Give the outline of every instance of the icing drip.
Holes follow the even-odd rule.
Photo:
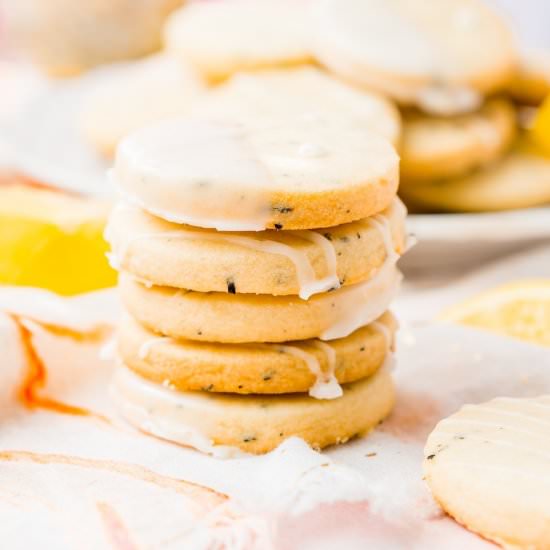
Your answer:
[[[178,442],[219,458],[227,458],[246,455],[239,448],[229,446],[215,445],[206,434],[208,428],[203,421],[201,426],[201,416],[197,408],[197,403],[192,393],[183,393],[170,388],[149,382],[121,366],[115,372],[110,390],[123,416],[141,429],[158,437]]]
[[[144,342],[140,347],[138,351],[138,358],[144,360],[148,357],[152,348],[158,344],[163,342],[167,343],[168,342],[173,342],[173,339],[169,337],[164,336],[162,337],[152,338]]]
[[[324,375],[324,379],[317,379],[315,384],[309,391],[310,396],[320,399],[334,399],[343,395],[343,390],[335,376],[336,362],[336,352],[330,345],[318,340],[314,340],[310,343],[317,348],[323,351],[326,357],[328,365],[328,370]]]
[[[338,292],[338,308],[333,317],[331,326],[320,335],[321,340],[331,340],[347,336],[360,327],[371,323],[379,317],[387,309],[389,301],[398,291],[402,276],[395,266],[395,259],[386,258],[384,263],[373,278],[365,282],[341,288]]]
[[[369,218],[369,222],[377,228],[381,233],[386,251],[386,261],[394,263],[399,259],[399,254],[395,251],[390,224],[388,220],[385,216],[380,215],[376,215],[371,218]]]
[[[277,345],[277,349],[283,352],[303,360],[316,379],[315,383],[309,390],[309,395],[317,399],[334,399],[342,396],[343,392],[334,375],[335,361],[335,353],[332,347],[320,342],[312,341],[313,345],[321,349],[326,355],[329,368],[328,372],[324,373],[316,356],[296,346],[286,345]]]
[[[272,240],[222,233],[208,233],[182,229],[172,231],[149,233],[138,235],[128,240],[123,247],[113,248],[113,252],[107,254],[111,266],[119,271],[125,260],[130,247],[136,242],[147,239],[179,239],[217,241],[223,241],[266,253],[276,254],[285,256],[294,264],[298,281],[300,298],[306,300],[312,296],[340,286],[336,270],[336,255],[333,245],[323,236],[313,231],[300,231],[291,233],[300,238],[321,246],[324,254],[328,272],[326,277],[318,279],[306,253],[285,244]],[[105,239],[112,243],[113,239],[107,226],[105,233]]]

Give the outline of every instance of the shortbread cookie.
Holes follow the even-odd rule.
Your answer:
[[[453,211],[474,212],[493,211],[540,206],[550,202],[550,159],[525,151],[511,151],[502,161],[468,176],[451,180],[424,184],[406,185],[401,189],[401,195],[413,208],[436,211]]]
[[[387,368],[380,369],[372,376],[344,386],[343,397],[331,400],[320,400],[301,394],[278,396],[249,396],[200,392],[180,392],[154,384],[134,374],[125,367],[120,367],[115,374],[112,389],[114,398],[123,416],[138,428],[159,437],[196,448],[204,452],[215,453],[240,449],[246,452],[258,454],[270,451],[288,437],[297,436],[302,438],[315,448],[322,448],[335,443],[342,443],[355,436],[367,433],[388,415],[395,401],[393,381]]]
[[[500,18],[479,0],[441,0],[437,2],[417,0],[321,0],[313,4],[314,11],[312,50],[321,62],[337,74],[359,85],[386,93],[403,104],[413,104],[437,114],[469,111],[477,107],[483,95],[503,87],[512,76],[516,61],[516,51],[512,33]]]
[[[281,342],[319,337],[328,340],[347,336],[358,328],[375,320],[386,310],[397,293],[401,276],[394,264],[386,262],[373,278],[365,282],[343,287],[335,291],[315,295],[306,301],[296,296],[280,296],[245,294],[232,294],[216,292],[206,293],[156,286],[148,288],[123,271],[119,277],[119,288],[122,301],[127,310],[146,327],[163,335],[202,341],[228,343],[255,342]]]
[[[510,84],[507,90],[514,99],[519,102],[533,105],[537,105],[543,101],[550,93],[550,54],[547,49],[532,49],[522,52],[520,66],[514,78]]]
[[[426,442],[424,467],[426,479],[435,498],[448,514],[469,529],[507,548],[540,549],[550,548],[550,415],[550,396],[534,398],[498,398],[480,405],[468,405],[438,424]]]
[[[226,82],[214,88],[198,100],[191,108],[191,114],[215,120],[228,120],[252,125],[309,114],[337,112],[339,118],[349,117],[369,130],[384,136],[394,144],[398,144],[400,133],[400,116],[395,106],[388,100],[377,94],[351,86],[314,67],[299,67],[286,70],[265,70],[252,73],[238,73]]]
[[[285,229],[305,229],[337,225],[374,215],[388,207],[395,195],[398,182],[398,157],[390,143],[380,136],[367,132],[362,124],[333,115],[297,116],[291,121],[251,127],[235,124],[183,119],[162,122],[139,131],[125,138],[118,147],[113,176],[121,192],[144,209],[157,216],[175,222],[227,231],[258,231],[266,228]]]
[[[290,0],[227,0],[222,2],[197,2],[186,5],[170,17],[165,28],[165,42],[167,49],[179,55],[183,59],[192,63],[210,80],[217,81],[239,70],[251,70],[269,67],[283,67],[310,62],[311,57],[305,43],[307,28],[305,17],[306,2]]]
[[[429,181],[460,176],[501,157],[511,144],[516,132],[516,114],[514,108],[507,100],[489,100],[479,111],[447,118],[434,117],[416,112],[405,113],[403,120],[403,137],[401,147],[401,186],[418,181]]]
[[[316,340],[289,342],[283,344],[222,344],[198,342],[161,337],[145,328],[127,315],[118,329],[118,352],[125,365],[148,380],[176,389],[187,391],[200,390],[214,392],[273,394],[301,392],[309,392],[313,397],[330,398],[340,397],[341,391],[337,383],[348,383],[371,375],[388,359],[396,327],[396,321],[390,313],[385,313],[376,321],[355,331],[349,337],[333,340],[329,344]]]
[[[80,125],[85,138],[103,155],[111,157],[119,141],[128,134],[150,123],[166,118],[184,114],[191,104],[204,90],[205,86],[200,77],[181,61],[166,55],[157,55],[137,61],[112,66],[97,73],[95,83],[84,99],[81,114]]]
[[[274,231],[235,233],[201,229],[170,223],[150,215],[137,207],[121,204],[113,210],[105,235],[111,246],[110,263],[118,269],[129,272],[139,279],[161,286],[169,286],[203,292],[249,293],[279,295],[298,295],[303,298],[343,285],[353,284],[367,280],[387,258],[403,252],[405,245],[405,208],[398,198],[390,208],[373,217],[331,228],[297,231]]]

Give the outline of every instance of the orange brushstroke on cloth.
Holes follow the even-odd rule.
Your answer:
[[[2,171],[0,174],[0,185],[22,185],[39,190],[56,192],[76,196],[82,196],[82,194],[76,191],[67,189],[67,190],[46,182],[41,181],[23,173],[8,171]]]
[[[0,462],[31,462],[37,464],[58,464],[105,471],[132,478],[136,480],[152,484],[163,489],[167,489],[191,498],[197,504],[210,508],[220,505],[228,501],[229,497],[225,494],[208,487],[181,479],[174,478],[159,474],[140,465],[99,459],[89,459],[67,455],[6,450],[8,451],[0,451]]]
[[[22,321],[17,315],[9,314],[16,326],[19,334],[26,360],[26,372],[23,380],[18,392],[19,400],[28,408],[40,408],[59,413],[80,416],[91,416],[97,418],[102,421],[110,423],[109,419],[82,407],[66,404],[56,400],[40,394],[40,391],[45,387],[47,379],[47,372],[45,364],[39,355],[33,343],[33,335],[31,331]]]
[[[130,533],[117,512],[112,506],[105,502],[97,502],[96,505],[102,521],[109,538],[114,548],[121,550],[138,550],[137,546],[131,539]]]

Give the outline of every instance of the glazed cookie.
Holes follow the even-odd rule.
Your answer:
[[[196,73],[180,61],[166,55],[157,55],[137,61],[118,64],[99,71],[94,76],[92,87],[83,101],[80,120],[81,131],[85,137],[102,155],[112,156],[119,141],[128,134],[148,124],[168,117],[180,115],[186,112],[192,102],[204,91],[205,85]]]
[[[314,4],[312,51],[320,61],[337,74],[359,85],[385,93],[404,104],[413,104],[435,114],[447,114],[469,111],[478,107],[483,95],[504,87],[513,74],[516,61],[516,51],[512,33],[500,18],[479,0],[444,0],[433,3],[421,0],[321,0]]]
[[[333,340],[329,344],[316,340],[290,342],[283,344],[222,344],[198,342],[161,337],[145,328],[127,315],[118,330],[118,353],[126,366],[141,376],[153,382],[184,391],[202,390],[212,392],[271,394],[309,392],[311,396],[321,398],[335,398],[341,396],[341,389],[338,384],[352,382],[371,375],[384,363],[393,344],[396,321],[390,313],[385,313],[376,321],[355,331],[349,337]]]
[[[279,296],[248,294],[206,293],[156,286],[148,288],[123,271],[119,277],[119,289],[122,301],[127,311],[146,327],[162,335],[201,341],[228,343],[257,342],[279,342],[319,337],[328,340],[347,336],[360,327],[370,323],[387,310],[398,289],[401,276],[394,263],[386,262],[374,277],[366,282],[343,287],[335,291],[318,294],[305,301],[296,296]]]
[[[370,431],[390,413],[395,399],[393,382],[387,368],[380,369],[372,376],[344,386],[343,397],[331,400],[318,400],[303,394],[275,396],[249,396],[200,392],[180,392],[151,383],[133,373],[124,367],[120,367],[115,374],[112,389],[113,396],[123,416],[137,427],[156,436],[214,454],[228,454],[239,450],[257,454],[272,450],[288,437],[299,436],[315,448],[322,448],[332,444],[342,443],[353,437]]]
[[[420,181],[428,181],[461,176],[481,166],[492,162],[501,157],[511,144],[516,132],[516,114],[514,108],[508,101],[496,99],[487,101],[478,111],[449,118],[433,117],[416,112],[409,112],[403,116],[403,137],[401,147],[401,186]]]
[[[283,229],[306,229],[339,225],[377,214],[389,206],[394,198],[398,183],[398,157],[390,143],[378,135],[366,132],[363,125],[334,116],[320,115],[295,117],[292,121],[249,127],[232,123],[218,123],[195,119],[180,119],[162,122],[139,131],[125,138],[118,147],[113,172],[113,178],[121,192],[130,200],[156,216],[175,222],[227,231],[256,231],[268,228]]]
[[[475,212],[494,211],[540,206],[550,202],[550,160],[531,152],[515,150],[501,161],[485,169],[464,177],[446,181],[404,186],[401,190],[401,195],[409,205],[417,209],[441,211]]]
[[[438,424],[426,442],[424,467],[426,479],[435,498],[446,512],[467,528],[507,548],[530,549],[550,549],[550,440],[548,433],[550,422],[550,396],[536,398],[498,398],[480,405],[468,405]]]
[[[34,63],[53,76],[67,76],[76,74],[95,66],[115,61],[143,56],[159,49],[161,45],[161,33],[166,17],[182,4],[182,0],[87,0],[83,1],[67,0],[9,0],[2,2],[3,20],[16,46],[30,55]]]
[[[305,18],[305,2],[296,2],[292,0],[227,0],[223,2],[197,2],[186,5],[170,17],[165,28],[165,47],[183,59],[192,63],[206,77],[212,81],[218,81],[239,70],[252,70],[273,67],[285,67],[309,62],[311,58],[305,44],[305,37],[307,30]]]
[[[403,252],[405,245],[405,222],[406,210],[398,198],[390,208],[373,217],[331,228],[297,231],[268,231],[252,233],[219,232],[174,224],[152,216],[137,207],[121,204],[113,210],[105,235],[111,246],[110,263],[118,269],[129,272],[140,280],[160,285],[205,292],[215,291],[220,292],[283,295],[298,295],[303,299],[339,286],[365,281],[390,256]]]
[[[349,117],[369,130],[384,136],[394,144],[398,144],[400,133],[400,116],[394,105],[384,98],[374,93],[358,89],[336,79],[314,67],[300,67],[286,70],[267,70],[250,73],[239,73],[200,98],[191,108],[191,114],[215,120],[230,120],[250,125],[292,117],[300,116],[306,113],[315,113],[338,112],[339,117]]]

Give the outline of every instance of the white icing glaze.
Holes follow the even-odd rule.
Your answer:
[[[399,254],[395,251],[390,222],[384,215],[376,215],[368,219],[370,223],[373,225],[380,231],[386,251],[386,261],[395,263],[400,258]]]
[[[334,376],[335,362],[335,352],[333,348],[328,345],[318,341],[313,340],[311,345],[320,349],[325,353],[329,367],[326,373],[322,370],[319,362],[316,356],[296,346],[288,345],[277,345],[276,348],[281,351],[304,361],[310,371],[315,377],[315,382],[308,391],[309,395],[317,399],[334,399],[343,396],[343,390]]]
[[[318,379],[313,387],[309,391],[310,396],[320,399],[332,399],[340,397],[343,395],[343,390],[335,376],[336,360],[336,353],[333,347],[319,340],[314,340],[310,343],[315,347],[323,351],[327,360],[328,365],[328,369],[324,376],[323,380]]]
[[[143,360],[147,358],[152,348],[158,344],[164,342],[164,343],[173,342],[173,339],[170,337],[163,336],[159,337],[152,338],[142,343],[138,351],[138,357]]]
[[[370,325],[383,335],[386,343],[386,347],[387,353],[390,353],[393,346],[393,337],[391,332],[389,328],[385,324],[378,321],[373,321]]]
[[[270,212],[269,197],[264,193],[272,177],[249,142],[245,130],[237,124],[217,124],[189,119],[185,121],[175,120],[152,126],[129,136],[119,144],[113,175],[121,191],[143,208],[170,221],[202,227],[215,227],[220,230],[259,230],[265,228]]]
[[[111,394],[122,415],[133,424],[153,435],[188,446],[192,447],[202,452],[221,458],[227,458],[246,455],[237,448],[228,446],[214,445],[207,435],[208,427],[202,422],[201,407],[205,405],[190,392],[187,393],[176,391],[168,387],[152,383],[138,376],[125,367],[119,366],[115,372],[111,387]]]
[[[106,254],[110,264],[115,270],[120,270],[130,247],[136,242],[147,239],[177,239],[223,241],[266,253],[277,254],[285,256],[294,264],[299,285],[299,297],[306,300],[315,294],[321,293],[330,289],[339,288],[340,284],[336,271],[337,265],[336,254],[332,243],[325,237],[314,231],[296,231],[291,234],[314,243],[322,248],[325,258],[328,274],[325,278],[318,279],[306,253],[289,245],[260,237],[266,233],[261,233],[256,237],[251,237],[223,232],[219,233],[211,232],[200,232],[182,228],[174,231],[143,233],[128,240],[123,247],[114,248],[113,241],[110,234],[108,225],[105,232],[105,239],[112,244],[113,251]]]
[[[470,112],[480,107],[483,98],[479,93],[469,88],[435,84],[421,90],[417,99],[418,105],[424,110],[433,114],[442,116]]]
[[[383,178],[394,178],[398,157],[389,142],[375,133],[371,134],[350,118],[321,116],[313,120],[277,122],[248,126],[195,119],[178,119],[160,122],[128,136],[119,144],[112,176],[122,195],[140,207],[168,221],[224,231],[258,231],[266,228],[281,194],[333,191],[345,186],[365,184],[367,180],[379,181]],[[299,143],[309,143],[315,141],[315,148],[306,147],[306,156],[300,153]]]
[[[341,288],[338,292],[338,311],[332,320],[331,326],[320,335],[321,340],[329,340],[346,337],[360,327],[369,324],[378,318],[387,308],[389,304],[398,291],[402,276],[395,265],[395,261],[387,258],[374,277],[366,282]]]

